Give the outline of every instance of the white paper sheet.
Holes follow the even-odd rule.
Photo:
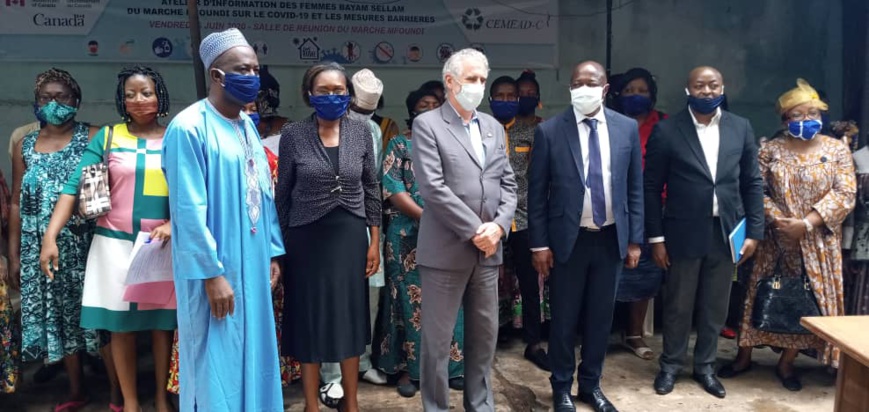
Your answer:
[[[171,246],[166,244],[164,248],[164,242],[158,240],[150,241],[150,233],[144,232],[140,232],[137,237],[131,255],[131,259],[128,273],[125,284],[130,285],[157,282],[173,281]]]

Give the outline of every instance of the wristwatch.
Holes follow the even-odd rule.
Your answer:
[[[805,223],[807,233],[811,233],[815,228],[813,224],[810,222],[808,218],[804,218],[803,221],[804,225]]]

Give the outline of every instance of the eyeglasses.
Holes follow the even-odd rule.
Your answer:
[[[821,119],[821,111],[817,109],[811,109],[806,112],[794,111],[789,113],[785,116],[791,121],[800,121],[810,119]]]
[[[64,93],[59,94],[50,95],[46,94],[41,94],[37,96],[37,100],[40,105],[45,105],[52,101],[64,104],[70,104],[74,103],[74,97],[70,94]]]
[[[315,96],[336,95],[344,95],[348,94],[347,90],[331,90],[319,89],[309,93],[310,96]]]

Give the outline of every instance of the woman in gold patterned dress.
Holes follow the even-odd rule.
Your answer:
[[[784,349],[775,372],[786,389],[796,392],[802,388],[792,363],[801,350],[815,351],[821,363],[836,366],[839,351],[812,334],[777,334],[756,330],[751,321],[757,281],[775,272],[776,263],[781,255],[781,271],[784,276],[801,276],[804,266],[822,316],[844,316],[842,264],[842,222],[854,207],[856,188],[853,162],[848,147],[841,141],[818,133],[821,127],[821,111],[828,109],[813,88],[800,78],[796,87],[779,98],[777,108],[787,131],[784,136],[767,142],[759,151],[759,166],[764,182],[764,202],[767,227],[765,238],[758,250],[746,300],[739,340],[740,349],[735,362],[719,371],[720,377],[733,377],[751,369],[751,348],[761,345]]]

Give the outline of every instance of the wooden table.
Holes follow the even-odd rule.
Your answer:
[[[836,390],[835,407],[835,412],[864,412],[869,411],[869,316],[844,316],[840,317],[806,317],[801,319],[801,324],[820,338],[839,348],[841,352],[840,356]]]

